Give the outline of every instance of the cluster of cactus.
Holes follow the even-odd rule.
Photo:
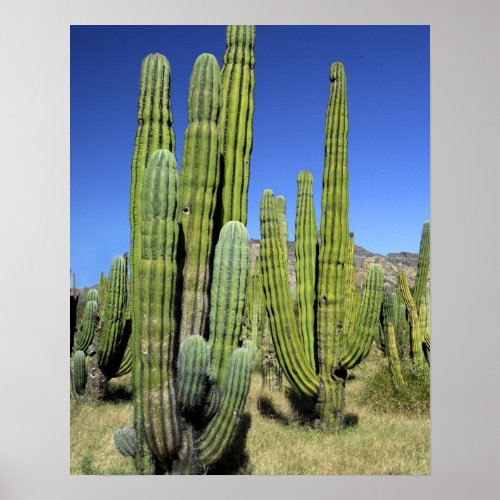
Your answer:
[[[298,321],[294,314],[293,301],[287,277],[287,266],[282,222],[280,223],[280,210],[271,190],[264,191],[260,209],[261,231],[261,267],[271,332],[279,363],[293,388],[304,396],[315,397],[318,427],[336,431],[343,428],[345,382],[349,371],[365,358],[377,331],[383,292],[383,271],[379,265],[373,265],[368,269],[363,299],[358,301],[353,276],[353,239],[348,227],[347,150],[347,112],[345,72],[342,63],[333,63],[330,70],[331,85],[325,132],[325,163],[323,177],[322,213],[319,242],[313,206],[312,175],[304,170],[299,175],[295,234],[296,242]]]
[[[405,382],[401,374],[400,359],[407,353],[417,368],[422,369],[430,364],[430,294],[428,282],[430,259],[430,222],[425,222],[422,231],[417,270],[414,288],[410,291],[406,274],[401,265],[398,271],[398,279],[396,292],[392,292],[388,284],[384,284],[384,295],[381,319],[381,328],[392,378],[396,389],[400,388]],[[404,349],[398,348],[398,339],[400,344],[406,343],[408,347]],[[409,331],[409,335],[405,332]]]
[[[158,53],[147,56],[142,64],[137,131],[132,166],[130,219],[131,227],[131,306],[134,401],[134,429],[120,429],[115,436],[118,451],[133,457],[137,473],[171,474],[196,473],[216,462],[229,445],[238,425],[248,393],[255,352],[246,342],[240,345],[248,273],[249,247],[246,221],[249,157],[252,145],[253,77],[255,27],[251,26],[228,26],[222,73],[214,56],[205,53],[198,57],[192,71],[188,96],[188,124],[185,134],[180,175],[173,152],[175,143],[170,106],[170,68],[167,59]]]
[[[130,332],[130,320],[126,319],[127,303],[127,260],[125,255],[113,258],[107,280],[101,273],[99,291],[92,289],[88,290],[81,328],[76,339],[73,357],[72,386],[77,387],[73,394],[82,395],[84,392],[89,399],[103,399],[107,383],[111,378],[118,377],[130,372],[132,367],[132,358],[129,344]],[[85,377],[74,377],[76,366],[85,370]],[[82,354],[87,355],[87,361],[85,365],[81,365],[80,359]]]

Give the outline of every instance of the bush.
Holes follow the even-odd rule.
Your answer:
[[[388,366],[382,366],[377,370],[369,375],[363,388],[358,395],[359,403],[366,405],[379,412],[394,413],[401,413],[408,416],[419,415],[430,415],[430,375],[427,369],[421,370],[417,370],[411,362],[407,361],[401,363],[401,371],[406,384],[402,387],[396,390],[392,380]]]

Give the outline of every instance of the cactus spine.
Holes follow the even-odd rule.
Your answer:
[[[315,297],[305,298],[302,289],[303,283],[296,282],[301,291],[299,325],[306,332],[305,311],[315,309],[315,342],[317,349],[314,363],[308,358],[304,341],[295,320],[291,294],[287,285],[278,219],[275,209],[272,191],[266,190],[263,195],[261,205],[261,255],[267,306],[270,319],[271,331],[279,362],[291,384],[303,395],[317,397],[316,409],[321,427],[337,431],[343,428],[344,398],[345,382],[348,372],[364,359],[368,352],[378,326],[382,298],[383,274],[380,265],[372,265],[368,270],[364,295],[356,316],[347,310],[352,291],[352,258],[349,251],[351,240],[348,224],[347,155],[347,133],[348,127],[345,75],[342,63],[334,63],[330,70],[331,88],[325,130],[325,165],[323,175],[322,215],[320,229],[320,246],[316,261],[316,275],[309,279],[311,265],[303,262],[307,251],[297,255],[297,269],[303,266],[308,268],[309,273],[300,273],[315,292]],[[307,234],[296,234],[297,239],[309,240],[308,247],[310,255],[314,242],[311,229],[304,224],[299,224],[299,229]],[[345,324],[349,313],[352,317],[346,322],[354,327],[348,332]],[[300,181],[306,183],[308,177],[302,173]],[[297,201],[298,209],[303,206],[303,199]]]
[[[219,121],[219,128],[221,135],[221,166],[223,179],[222,194],[222,225],[229,221],[239,221],[246,225],[247,221],[247,199],[250,165],[250,158],[253,140],[252,133],[252,127],[254,108],[254,96],[255,78],[253,69],[255,62],[254,50],[255,36],[255,26],[245,26],[229,25],[226,32],[226,49],[221,74],[221,111]]]

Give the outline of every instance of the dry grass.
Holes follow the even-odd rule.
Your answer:
[[[368,359],[356,370],[354,378],[348,381],[346,391],[346,410],[350,424],[342,434],[334,435],[316,430],[303,422],[304,418],[291,401],[289,392],[269,392],[261,389],[260,375],[255,375],[240,428],[239,439],[214,473],[237,474],[341,474],[345,475],[426,474],[430,474],[430,421],[428,415],[409,416],[401,413],[377,413],[360,401],[359,395],[368,376],[384,362],[375,349]],[[131,425],[131,402],[106,403],[94,406],[80,405],[72,402],[71,429],[71,473],[76,474],[132,474],[131,461],[119,455],[114,448],[111,435],[119,427]]]

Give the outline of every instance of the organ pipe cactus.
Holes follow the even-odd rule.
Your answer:
[[[226,36],[226,49],[221,74],[221,111],[219,117],[219,127],[221,138],[221,147],[220,154],[221,158],[222,192],[222,225],[229,221],[239,221],[246,225],[247,221],[247,199],[250,165],[250,157],[253,143],[252,128],[254,109],[254,96],[255,78],[253,69],[255,62],[254,50],[255,36],[255,26],[233,25],[227,27]]]
[[[304,254],[297,254],[297,268],[304,266],[301,275],[308,280],[307,284],[297,282],[297,287],[315,290],[313,294],[301,293],[298,323],[293,313],[293,303],[287,280],[278,218],[272,192],[266,189],[261,202],[261,258],[264,287],[272,337],[280,365],[293,387],[303,395],[317,397],[316,409],[321,427],[337,431],[343,427],[345,381],[349,371],[366,357],[378,326],[383,293],[383,273],[380,265],[373,265],[368,269],[364,294],[357,316],[351,319],[351,331],[346,331],[346,307],[349,278],[349,254],[350,236],[348,224],[347,153],[347,133],[348,129],[345,74],[342,63],[334,63],[330,70],[331,84],[325,131],[325,163],[323,177],[322,213],[319,251],[315,259],[308,256],[308,264],[303,263]],[[314,363],[310,359],[310,347],[305,347],[304,338],[309,340],[310,318],[306,320],[305,311],[314,311],[314,336],[316,348]],[[299,214],[309,221],[309,228],[305,235],[295,234],[309,243],[304,247],[311,253],[315,247],[311,229],[313,218],[310,214]],[[309,183],[308,175],[302,173],[301,182]],[[317,267],[315,272],[311,270],[313,261]],[[303,207],[303,203],[298,200],[297,205]]]

